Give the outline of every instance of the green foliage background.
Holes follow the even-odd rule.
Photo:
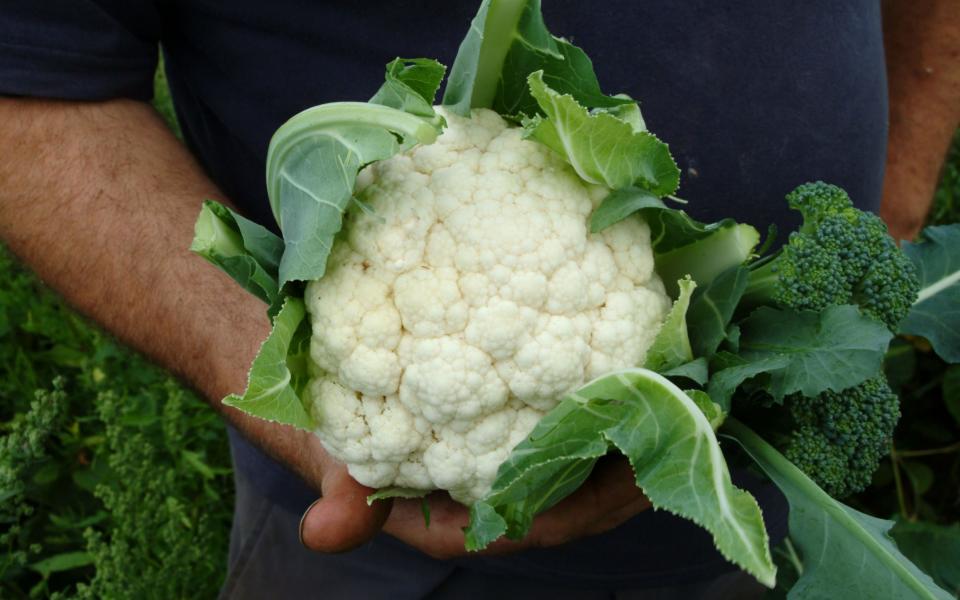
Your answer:
[[[163,372],[77,316],[4,250],[0,249],[0,598],[215,598],[225,572],[232,499],[229,455],[223,426],[210,408]],[[901,395],[903,415],[889,459],[884,462],[871,487],[852,502],[870,514],[898,517],[897,541],[905,551],[949,589],[960,589],[960,549],[960,366],[949,367],[932,354],[923,340],[901,340],[892,347],[886,365],[891,381]],[[960,135],[951,150],[931,217],[933,224],[960,222]],[[179,132],[161,67],[157,73],[155,105],[175,133]],[[792,562],[790,546],[778,549],[788,571]]]
[[[902,417],[896,432],[890,458],[884,461],[874,478],[873,485],[855,499],[861,508],[878,515],[898,515],[903,521],[911,523],[924,522],[947,524],[960,522],[960,365],[948,365],[934,354],[924,339],[897,339],[891,346],[885,362],[885,369],[892,387],[900,395]],[[933,226],[960,222],[960,133],[958,133],[948,155],[929,221]],[[956,529],[956,546],[960,549],[960,524]],[[953,554],[957,568],[960,575],[960,554]],[[960,589],[959,575],[954,589]]]
[[[224,575],[233,498],[229,453],[224,428],[211,408],[165,373],[80,318],[8,253],[0,248],[0,598],[63,598],[158,599],[215,598]],[[162,69],[157,74],[155,103],[163,118],[178,132]]]

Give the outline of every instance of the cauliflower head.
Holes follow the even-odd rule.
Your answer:
[[[347,464],[351,475],[366,486],[448,490],[453,498],[466,504],[483,497],[510,451],[565,394],[609,371],[641,364],[671,304],[654,269],[649,228],[639,219],[627,219],[597,234],[589,234],[588,215],[609,190],[587,184],[545,146],[526,139],[492,110],[476,109],[468,120],[438,108],[448,125],[437,141],[367,167],[358,178],[357,198],[367,210],[352,210],[331,254],[326,277],[309,283],[304,294],[312,328],[310,355],[317,373],[308,386],[318,434],[329,453]]]

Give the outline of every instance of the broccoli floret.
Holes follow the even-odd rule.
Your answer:
[[[856,304],[868,315],[884,323],[894,332],[916,298],[919,283],[912,263],[897,247],[878,215],[856,209],[845,191],[838,187],[821,182],[802,184],[787,196],[789,206],[803,215],[803,226],[791,235],[788,242],[777,254],[756,263],[751,269],[748,286],[741,303],[744,308],[766,305],[803,310],[821,310],[831,305]]]
[[[840,498],[862,490],[869,484],[881,458],[887,453],[893,432],[900,415],[898,397],[890,389],[882,375],[840,392],[827,391],[815,397],[790,396],[785,399],[785,407],[793,420],[793,430],[781,438],[780,446],[786,457],[815,481],[830,495]]]

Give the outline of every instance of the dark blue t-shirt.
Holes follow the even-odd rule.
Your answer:
[[[544,0],[547,27],[583,47],[593,59],[603,90],[638,97],[648,126],[669,145],[683,173],[679,195],[689,200],[688,212],[704,221],[730,216],[764,228],[772,222],[787,231],[799,222],[785,207],[784,194],[803,181],[821,179],[843,186],[861,208],[875,209],[879,206],[885,153],[887,103],[879,2],[874,0],[788,2],[784,0],[713,1]],[[273,227],[265,192],[264,163],[270,134],[286,119],[308,106],[335,100],[366,100],[382,82],[383,65],[396,56],[430,56],[450,65],[479,0],[360,1],[256,0],[6,0],[0,8],[0,93],[73,99],[150,98],[157,42],[163,45],[168,75],[186,142],[225,194],[251,217]],[[729,569],[701,529],[662,512],[646,511],[614,531],[558,548],[467,561],[475,568],[545,578],[574,585],[645,586],[695,581]],[[279,504],[300,512],[316,496],[293,475],[232,432],[236,468]],[[758,496],[774,539],[785,531],[786,506],[773,489],[738,473],[737,478]],[[414,551],[380,537],[372,543],[397,554]]]

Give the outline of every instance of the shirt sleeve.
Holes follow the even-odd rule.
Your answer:
[[[145,0],[6,0],[0,3],[0,95],[30,96],[78,100],[102,100],[121,97],[148,100],[152,97],[152,80],[158,57],[161,20],[153,1]]]

